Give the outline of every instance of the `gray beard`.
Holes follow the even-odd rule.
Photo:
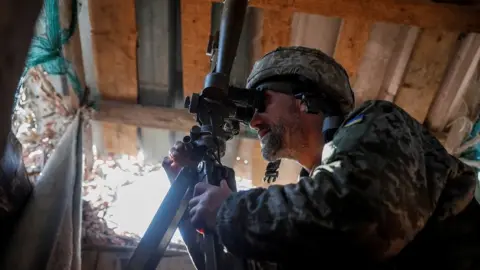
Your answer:
[[[262,154],[263,158],[268,161],[274,161],[280,158],[282,158],[281,153],[281,149],[282,151],[284,145],[283,138],[286,134],[285,133],[285,129],[282,125],[278,125],[271,128],[270,132],[261,138]]]

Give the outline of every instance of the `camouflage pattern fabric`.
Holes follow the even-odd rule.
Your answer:
[[[274,185],[267,188],[257,188],[232,194],[222,206],[217,217],[217,232],[228,251],[237,256],[251,260],[250,269],[344,269],[353,267],[371,269],[452,269],[460,270],[480,269],[480,208],[476,200],[472,200],[477,180],[474,170],[448,154],[439,142],[420,124],[399,107],[387,101],[368,101],[349,115],[331,142],[333,150],[308,177],[302,177],[298,183],[284,186]]]
[[[254,88],[263,81],[274,76],[283,75],[300,75],[316,83],[324,92],[329,98],[338,102],[344,115],[350,113],[354,105],[354,98],[347,74],[343,67],[330,57],[319,50],[303,47],[295,46],[297,47],[281,47],[267,54],[262,58],[256,62],[247,80],[246,88]]]
[[[23,163],[22,154],[22,149],[21,145],[14,135],[10,132],[3,156],[0,162],[0,255],[2,254],[12,233],[13,228],[33,190],[33,185],[30,181]]]

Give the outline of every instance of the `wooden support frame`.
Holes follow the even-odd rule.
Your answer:
[[[406,67],[409,61],[420,31],[419,27],[402,26],[399,35],[398,40],[385,72],[385,74],[378,98],[379,99],[385,100],[393,102],[402,82],[402,81]]]
[[[284,11],[272,10],[264,9],[263,12],[263,20],[261,45],[262,47],[263,55],[281,46],[289,46],[291,38],[291,29],[293,17],[293,12],[289,11],[290,10]]]
[[[197,124],[195,120],[194,115],[189,113],[186,109],[175,109],[160,107],[146,106],[117,102],[103,101],[105,102],[100,103],[99,110],[95,112],[93,119],[99,121],[118,124],[140,127],[154,128],[185,132],[189,132],[192,126]]]
[[[405,73],[402,84],[398,90],[394,102],[405,110],[414,118],[422,124],[425,120],[430,106],[439,88],[444,76],[454,50],[459,33],[446,31],[437,29],[424,29],[420,34],[412,52],[411,58],[406,67]]]
[[[451,65],[450,66],[446,76],[443,81],[441,86],[428,114],[427,123],[432,130],[442,132],[451,116],[459,110],[460,104],[467,90],[475,71],[478,67],[480,56],[480,35],[471,33],[463,39]]]
[[[206,53],[210,35],[212,2],[193,0],[181,0],[181,17],[182,47],[183,85],[184,96],[190,96],[194,93],[200,93],[203,89],[205,77],[210,70],[210,63],[209,58]]]
[[[422,1],[417,2],[392,0],[326,0],[322,1],[314,0],[280,0],[276,1],[266,0],[251,0],[248,5],[265,9],[298,12],[303,12],[313,14],[318,14],[330,17],[340,17],[344,18],[355,17],[360,15],[375,21],[418,26],[422,28],[434,28],[452,31],[480,32],[480,10],[466,6],[460,6]],[[220,2],[220,0],[201,0],[204,1],[211,1]]]
[[[370,34],[373,23],[367,17],[348,17],[343,20],[340,30],[335,49],[334,57],[346,70],[349,76],[351,84],[354,84],[356,79],[357,71],[361,63]]]
[[[136,46],[137,48],[137,34],[135,12],[135,0],[124,0],[120,1],[112,0],[89,0],[89,8],[91,25],[92,43],[92,52],[95,63],[95,73],[98,87],[103,100],[113,100],[125,102],[133,104],[137,103],[138,91]],[[107,152],[125,153],[131,155],[137,155],[137,127],[110,123],[103,125],[104,149]]]

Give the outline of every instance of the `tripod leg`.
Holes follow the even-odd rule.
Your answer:
[[[205,262],[206,268],[207,270],[211,270],[224,269],[222,266],[224,262],[223,259],[224,255],[222,246],[219,243],[218,237],[213,233],[206,233],[204,238],[205,250]]]
[[[127,269],[132,270],[154,270],[163,256],[166,249],[178,225],[188,206],[188,200],[184,199],[188,189],[196,178],[196,170],[191,168],[183,168],[172,185],[154,217],[146,232],[128,263]]]

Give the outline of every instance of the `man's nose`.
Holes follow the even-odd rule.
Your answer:
[[[262,123],[261,117],[260,117],[258,112],[256,111],[251,119],[250,123],[250,127],[253,129],[257,130],[261,127],[260,126]]]

